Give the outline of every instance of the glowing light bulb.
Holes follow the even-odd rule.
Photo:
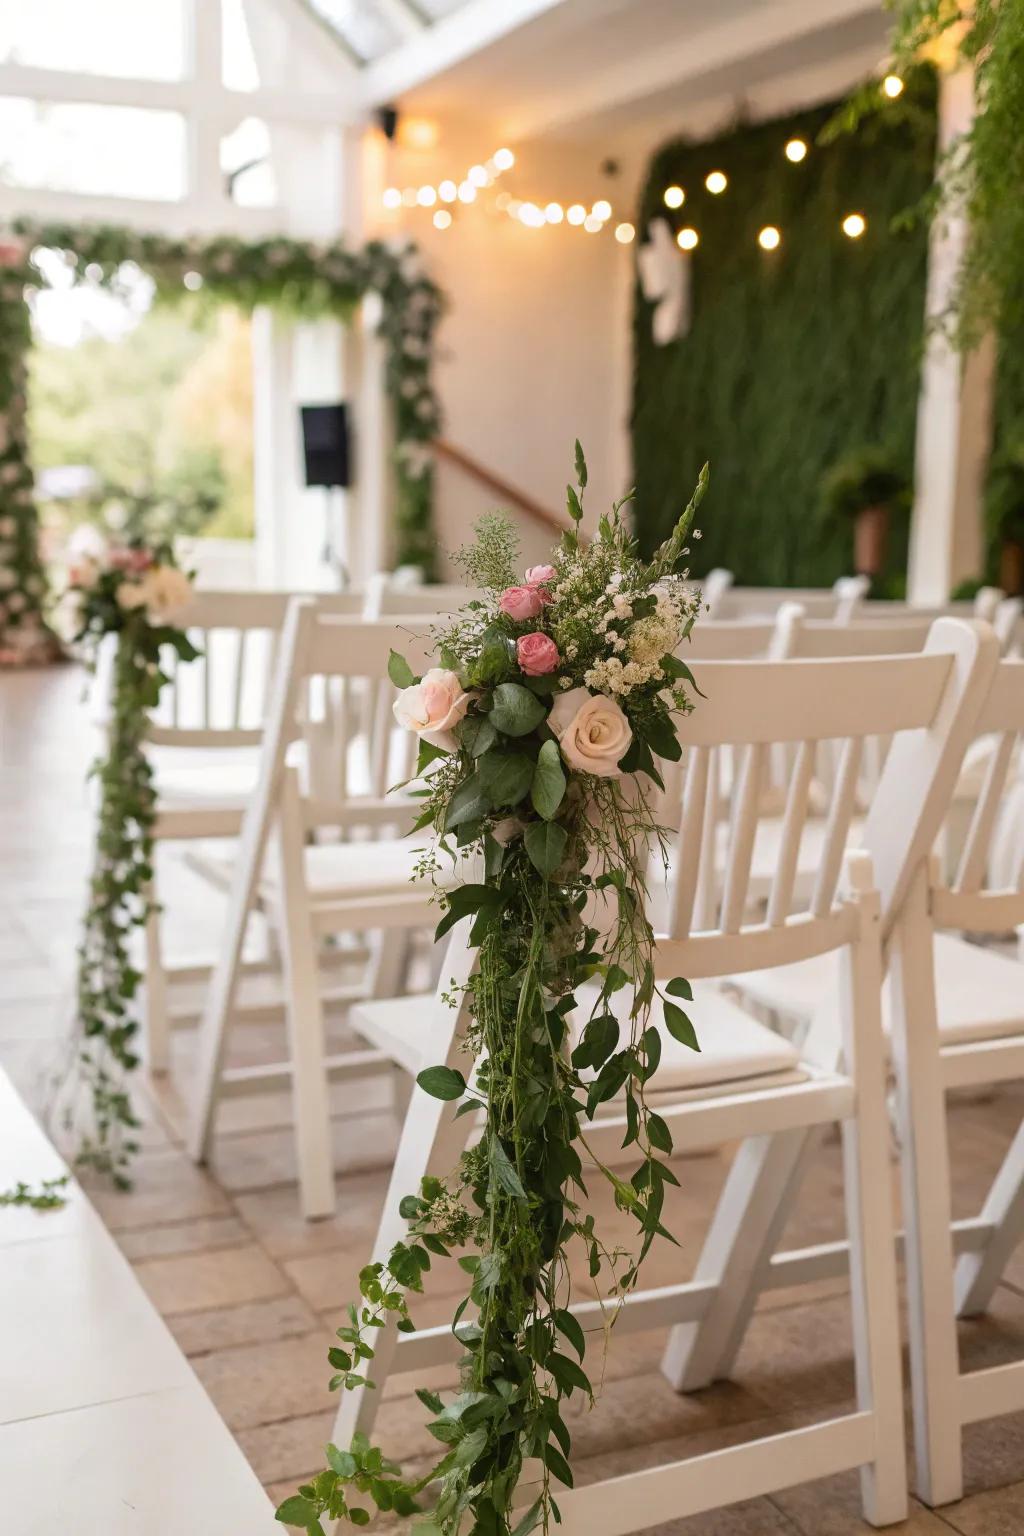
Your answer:
[[[417,195],[417,201],[420,206],[427,207],[433,206],[437,201],[437,193],[435,188],[429,185],[425,185],[419,188]]]
[[[904,81],[897,75],[890,73],[885,76],[882,82],[882,92],[890,99],[895,99],[901,95],[904,89]]]
[[[552,201],[545,208],[544,213],[546,221],[550,224],[557,225],[563,221],[564,213],[562,207],[558,202]]]
[[[696,229],[689,227],[684,227],[678,233],[676,239],[678,246],[682,249],[687,251],[695,249],[699,242],[699,235]]]
[[[723,172],[716,170],[709,173],[705,179],[705,185],[708,191],[713,195],[718,195],[724,192],[728,185],[728,178]]]
[[[495,166],[498,170],[503,172],[512,168],[515,163],[515,156],[511,150],[503,147],[498,149],[494,154],[492,158]]]
[[[455,201],[458,194],[458,189],[456,183],[450,179],[446,179],[439,184],[438,191],[440,199],[444,202],[449,203]]]
[[[583,225],[587,217],[586,210],[582,204],[575,204],[570,206],[567,212],[567,220],[570,225],[577,226]]]
[[[546,221],[544,213],[536,204],[528,201],[522,203],[518,210],[518,217],[521,223],[528,228],[537,228],[543,226]]]
[[[618,224],[615,230],[615,238],[617,242],[624,245],[632,242],[635,236],[635,228],[630,222],[623,222]]]
[[[685,200],[685,192],[679,185],[672,185],[667,188],[663,195],[664,204],[671,209],[676,209],[682,206]]]
[[[603,226],[603,221],[591,212],[584,220],[583,225],[584,230],[589,233],[599,232]]]
[[[791,163],[799,163],[805,159],[808,151],[807,143],[803,139],[793,138],[788,141],[785,146],[785,156]]]
[[[865,233],[867,226],[867,222],[863,215],[858,212],[854,212],[847,215],[842,221],[841,227],[844,234],[851,239],[857,239]]]
[[[391,209],[399,208],[402,204],[402,194],[401,190],[395,187],[389,187],[383,193],[382,200],[384,207]]]
[[[777,227],[769,225],[762,228],[758,235],[758,242],[762,249],[769,251],[777,249],[781,242],[781,234]]]
[[[602,222],[606,221],[611,217],[612,209],[611,203],[604,199],[600,199],[593,204],[591,211],[592,216]]]
[[[433,224],[436,229],[440,230],[444,230],[450,227],[452,223],[452,214],[447,208],[437,209],[433,216]]]
[[[483,187],[487,185],[489,177],[484,165],[476,164],[469,169],[466,179],[472,184],[477,187]]]
[[[459,200],[464,203],[471,203],[476,200],[477,191],[476,187],[467,179],[462,182],[459,186],[457,195]]]

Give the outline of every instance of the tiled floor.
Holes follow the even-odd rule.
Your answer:
[[[386,1087],[338,1118],[339,1200],[335,1219],[307,1225],[298,1214],[286,1104],[263,1100],[259,1117],[234,1104],[211,1171],[195,1170],[182,1151],[176,1129],[187,1093],[189,1038],[178,1035],[174,1083],[157,1098],[140,1086],[146,1124],[134,1191],[125,1195],[94,1191],[99,1209],[272,1497],[282,1496],[317,1466],[333,1420],[325,1350],[374,1233],[386,1180],[385,1163],[396,1132]],[[88,860],[88,799],[83,776],[92,746],[81,703],[82,675],[68,670],[0,677],[0,1059],[24,1095],[41,1108],[69,1021],[75,941]],[[579,1478],[592,1478],[704,1450],[841,1410],[852,1400],[852,1374],[846,1288],[835,1282],[766,1298],[743,1346],[734,1381],[689,1398],[676,1397],[657,1370],[662,1339],[644,1334],[615,1341],[608,1356],[605,1389],[594,1411],[577,1416],[574,1437]],[[939,1514],[916,1505],[906,1530],[916,1536],[1007,1536],[1024,1531],[1024,1414],[967,1430],[967,1497]],[[856,1477],[851,1475],[661,1528],[662,1536],[844,1536],[860,1531]],[[1015,1090],[956,1106],[951,1117],[957,1203],[963,1213],[976,1207],[1024,1106],[1024,1093]],[[1024,1353],[1024,1252],[1012,1264],[991,1317],[961,1329],[964,1364],[992,1364]],[[683,1262],[691,1261],[726,1164],[719,1156],[682,1160],[669,1225],[683,1243]],[[173,946],[207,945],[216,912],[193,874],[171,859],[163,880]],[[837,1151],[831,1146],[816,1165],[787,1238],[805,1243],[837,1232],[842,1219]],[[433,1450],[409,1382],[395,1381],[385,1389],[378,1433],[391,1454],[415,1467]],[[439,1267],[417,1317],[424,1323],[445,1319],[463,1277]],[[663,1244],[649,1256],[648,1282],[656,1285],[678,1275],[679,1252]],[[250,1026],[243,1047],[247,1059],[271,1058],[278,1042],[274,1026]]]

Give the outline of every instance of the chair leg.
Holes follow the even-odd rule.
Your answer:
[[[861,1472],[864,1519],[878,1527],[905,1520],[908,1507],[894,1218],[887,1122],[886,1089],[880,999],[882,969],[878,931],[877,898],[863,913],[871,928],[869,935],[842,952],[840,1005],[846,1067],[856,1085],[856,1116],[842,1123],[844,1184],[850,1251],[851,1304],[858,1407],[873,1417],[875,1457]]]
[[[813,1133],[802,1130],[747,1139],[737,1152],[703,1246],[694,1279],[714,1282],[717,1288],[705,1312],[696,1322],[679,1324],[672,1328],[661,1369],[677,1392],[696,1391],[730,1374],[768,1268],[798,1190],[805,1161],[817,1138]]]
[[[282,910],[278,913],[283,956],[296,1149],[302,1210],[308,1220],[333,1215],[336,1202],[328,1086],[326,1069],[325,1032],[316,941],[305,885],[301,807],[293,769],[285,774],[280,819],[272,844],[278,868]]]
[[[171,1043],[167,972],[163,961],[160,924],[160,912],[154,881],[146,890],[148,909],[145,925],[145,1025],[146,1051],[149,1070],[155,1074],[164,1074],[170,1069]]]
[[[902,1175],[911,1372],[918,1497],[931,1506],[953,1502],[962,1496],[962,1464],[958,1356],[954,1308],[950,1184],[945,1106],[936,1015],[933,959],[927,903],[926,871],[922,867],[909,891],[894,939],[891,966],[892,1041],[902,1144]]]
[[[978,1252],[962,1255],[957,1262],[954,1274],[955,1303],[958,1316],[975,1316],[988,1310],[995,1289],[1012,1254],[1024,1237],[1024,1123],[1022,1123],[987,1196],[981,1215],[983,1221],[991,1223],[993,1231],[984,1248]]]

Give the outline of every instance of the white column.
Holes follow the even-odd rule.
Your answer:
[[[918,406],[915,473],[915,498],[911,527],[907,597],[920,604],[943,604],[959,581],[981,574],[984,555],[982,496],[990,447],[996,354],[995,338],[990,336],[965,358],[937,331],[927,339]],[[935,221],[930,238],[926,314],[929,321],[947,311],[968,234],[966,217],[959,210],[946,211]],[[939,115],[939,153],[970,127],[974,112],[973,75],[969,69],[940,74]]]

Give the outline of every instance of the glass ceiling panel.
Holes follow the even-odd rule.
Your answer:
[[[400,33],[391,25],[372,0],[307,0],[311,7],[339,37],[343,43],[359,60],[369,62],[380,57],[402,41]]]
[[[0,62],[48,69],[158,80],[180,80],[186,71],[186,26],[183,0],[129,0],[0,0]]]

